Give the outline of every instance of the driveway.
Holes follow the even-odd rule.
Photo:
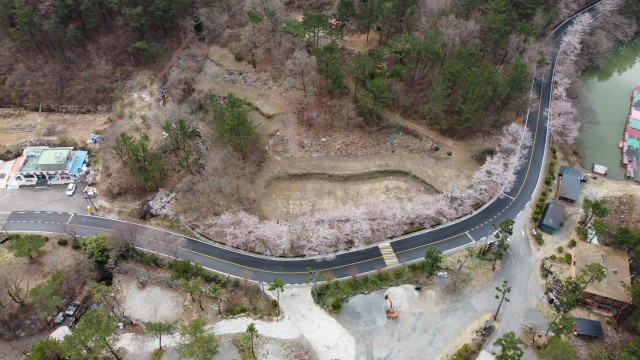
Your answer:
[[[65,194],[67,185],[51,185],[46,188],[38,189],[31,187],[22,187],[16,190],[0,189],[0,212],[21,211],[47,211],[66,212],[86,214],[88,203],[82,196],[83,185],[79,184],[73,197]]]

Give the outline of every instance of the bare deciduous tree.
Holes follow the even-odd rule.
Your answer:
[[[28,266],[21,263],[5,263],[0,264],[0,291],[7,295],[10,300],[22,307],[28,306],[28,301],[30,289],[30,278],[31,270],[30,272]]]
[[[315,91],[315,85],[317,82],[317,73],[316,62],[305,50],[297,50],[286,64],[286,73],[294,88],[303,92],[304,97],[306,98],[308,93]]]

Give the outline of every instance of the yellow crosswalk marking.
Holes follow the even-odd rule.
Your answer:
[[[386,265],[388,267],[399,264],[399,262],[396,255],[391,246],[389,242],[388,242],[377,245],[379,248]]]

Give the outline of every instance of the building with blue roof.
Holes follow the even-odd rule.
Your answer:
[[[40,147],[28,147],[24,149],[23,155],[16,160],[16,170],[12,175],[17,185],[33,185],[37,187],[45,187],[48,185],[69,183],[78,179],[81,175],[82,169],[88,161],[88,151],[75,150],[71,147],[50,147],[42,146]]]

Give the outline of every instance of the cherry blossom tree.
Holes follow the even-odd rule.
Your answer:
[[[176,197],[176,193],[172,193],[164,189],[160,189],[158,192],[148,204],[150,209],[150,212],[155,215],[159,215],[174,216],[176,211],[173,208],[173,201]]]
[[[553,100],[550,105],[550,109],[547,114],[549,119],[549,129],[556,140],[568,145],[572,144],[575,140],[579,132],[580,124],[575,114],[575,110],[572,105],[571,101],[568,97],[568,90],[572,84],[573,80],[577,78],[577,71],[575,67],[575,61],[579,55],[582,47],[582,41],[587,32],[592,19],[590,14],[584,13],[576,18],[564,35],[557,57],[554,75],[554,87]]]
[[[444,194],[421,195],[409,204],[372,202],[358,207],[350,206],[334,209],[287,221],[261,220],[256,216],[243,211],[229,212],[190,225],[212,238],[233,247],[275,256],[287,255],[292,256],[322,256],[324,260],[336,252],[354,248],[360,248],[402,234],[408,227],[418,225],[429,227],[448,222],[471,212],[482,204],[509,191],[515,182],[517,171],[525,162],[529,153],[527,149],[532,143],[531,134],[526,126],[515,123],[504,127],[500,141],[495,148],[495,155],[491,156],[475,174],[473,187],[467,188],[455,188]]]

